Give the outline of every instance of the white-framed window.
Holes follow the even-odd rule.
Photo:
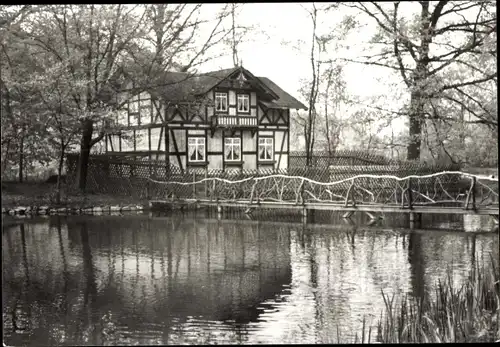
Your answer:
[[[238,94],[237,97],[237,106],[238,112],[243,112],[247,113],[250,112],[250,105],[249,94]]]
[[[259,160],[272,160],[273,158],[273,147],[274,143],[273,142],[273,138],[259,138],[258,150],[259,156]]]
[[[216,92],[215,95],[215,110],[220,112],[224,112],[228,110],[228,98],[227,93],[223,92]]]
[[[193,162],[204,162],[205,160],[205,146],[206,146],[204,137],[189,137],[188,140],[188,161]]]
[[[227,161],[240,161],[241,159],[241,139],[239,138],[225,138],[224,154],[226,162]]]

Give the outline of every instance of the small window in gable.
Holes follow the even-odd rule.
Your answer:
[[[238,112],[249,113],[250,111],[250,105],[249,94],[238,94],[237,102]]]
[[[215,110],[219,112],[226,112],[228,108],[228,98],[227,93],[221,92],[216,92],[215,95]]]

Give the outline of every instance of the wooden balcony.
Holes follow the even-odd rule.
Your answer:
[[[211,117],[211,127],[232,128],[257,128],[257,117],[249,116],[239,116],[219,115],[215,115]]]

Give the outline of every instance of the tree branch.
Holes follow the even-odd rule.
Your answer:
[[[443,91],[456,88],[465,86],[478,84],[483,83],[496,78],[496,73],[488,75],[486,77],[469,81],[465,82],[458,83],[442,86],[437,92],[432,94],[433,95],[434,95]]]
[[[443,1],[439,1],[434,10],[431,16],[430,21],[430,27],[433,32],[441,15],[442,11],[444,7],[449,1],[447,0],[441,0]]]
[[[399,70],[403,79],[403,80],[410,89],[411,85],[411,80],[410,82],[407,76],[405,67],[403,63],[401,55],[398,48],[398,39],[397,35],[394,35],[394,44],[393,42],[394,53],[396,57],[399,66]],[[395,2],[394,4],[393,27],[395,33],[396,33],[397,27],[397,12],[399,4],[399,2]]]

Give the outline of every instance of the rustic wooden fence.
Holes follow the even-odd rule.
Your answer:
[[[149,179],[152,183],[168,187],[168,191],[175,191],[180,187],[192,187],[193,191],[183,198],[204,201],[215,201],[221,203],[242,203],[248,205],[266,203],[294,204],[299,205],[307,203],[324,204],[331,204],[347,206],[365,205],[390,206],[404,208],[411,208],[415,206],[432,206],[461,207],[467,209],[494,207],[498,208],[498,179],[467,174],[457,171],[445,171],[421,176],[413,175],[402,177],[391,175],[384,175],[362,174],[335,181],[322,182],[302,176],[297,176],[278,174],[228,179],[217,177],[206,177],[197,181],[193,177],[193,182],[171,181],[160,181]],[[204,192],[197,194],[196,187],[200,184],[204,184]]]
[[[220,169],[190,168],[186,172],[163,161],[140,161],[102,155],[92,155],[89,162],[87,188],[89,192],[154,199],[193,198],[216,199],[233,199],[244,198],[297,200],[297,189],[302,189],[306,196],[300,195],[301,199],[331,200],[336,196],[340,199],[350,194],[357,195],[359,201],[381,202],[388,194],[397,202],[397,195],[412,185],[412,189],[417,190],[436,202],[437,194],[458,193],[460,175],[456,174],[423,177],[413,180],[397,180],[410,175],[430,175],[438,172],[458,170],[457,166],[428,166],[416,163],[400,163],[396,165],[351,165],[323,167],[292,167],[287,170],[256,170],[224,171]],[[76,167],[78,155],[70,154],[67,160],[69,182],[76,178]],[[466,180],[465,187],[469,186]]]

